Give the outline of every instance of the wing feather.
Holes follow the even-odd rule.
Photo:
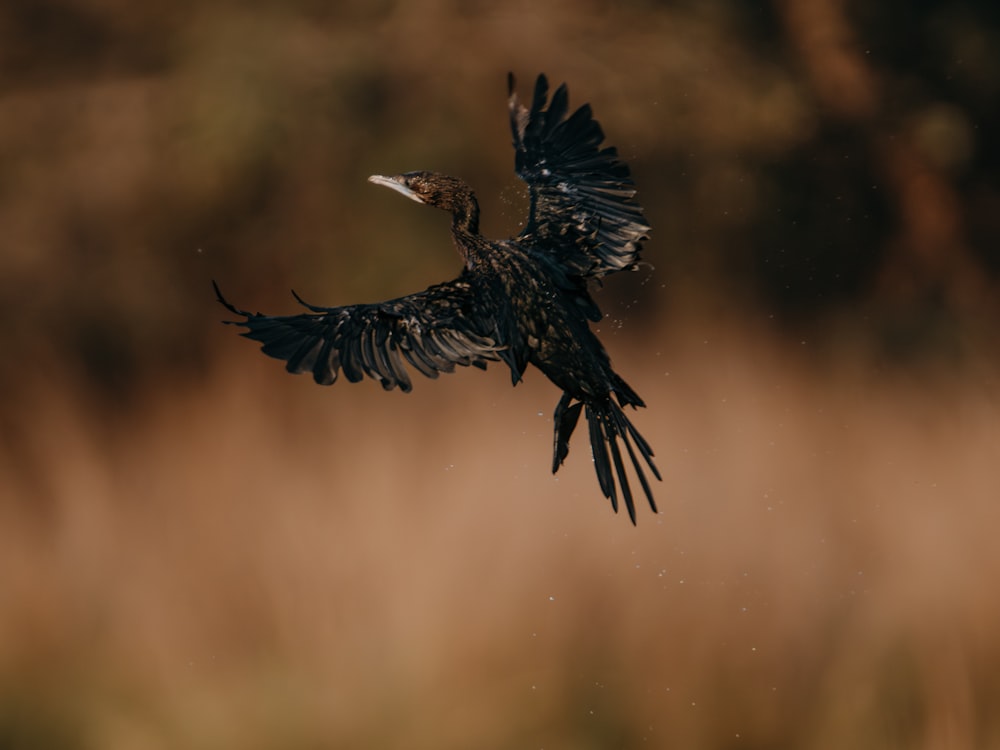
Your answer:
[[[639,261],[640,248],[650,229],[635,197],[636,191],[627,166],[613,147],[600,148],[605,136],[587,103],[568,116],[568,92],[564,83],[548,98],[548,81],[544,75],[538,76],[529,108],[522,105],[514,89],[514,76],[509,75],[509,105],[516,173],[528,184],[531,206],[528,221],[518,240],[551,253],[574,275],[589,278],[600,278],[612,272],[635,268]]]
[[[456,365],[485,368],[488,362],[499,360],[502,348],[491,333],[496,325],[476,314],[474,292],[468,281],[460,277],[454,281],[433,286],[422,292],[380,303],[333,307],[311,305],[294,295],[310,312],[286,316],[269,316],[241,310],[227,301],[213,282],[218,299],[229,311],[244,320],[228,322],[247,328],[241,335],[261,343],[264,354],[286,361],[286,370],[295,373],[311,372],[317,384],[329,385],[336,381],[340,371],[349,382],[358,382],[366,376],[378,381],[386,391],[398,387],[406,393],[413,387],[403,360],[424,376],[435,378],[442,372],[452,372]]]

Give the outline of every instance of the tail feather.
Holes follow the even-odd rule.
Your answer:
[[[617,514],[618,508],[618,500],[608,454],[605,443],[603,430],[599,421],[592,418],[592,410],[588,407],[586,413],[589,431],[589,435],[592,446],[602,445],[602,450],[593,450],[593,457],[598,480],[604,495],[611,499],[613,509]]]
[[[624,444],[630,460],[649,504],[655,514],[657,509],[650,485],[642,464],[646,463],[655,478],[661,481],[661,476],[653,461],[653,450],[622,411],[621,405],[642,405],[641,399],[629,389],[623,393],[618,390],[619,404],[609,396],[601,400],[572,403],[575,399],[568,393],[564,393],[554,412],[555,431],[553,473],[560,467],[569,453],[569,440],[578,422],[581,410],[585,410],[595,469],[602,492],[611,502],[613,510],[618,511],[619,491],[632,523],[636,523],[635,503],[618,440]]]
[[[629,420],[625,416],[623,412],[618,411],[619,424],[623,435],[627,432],[633,439],[640,453],[650,468],[656,479],[662,481],[662,478],[657,468],[652,460],[654,454],[648,443]],[[631,445],[627,439],[625,443],[629,449],[634,464],[641,479],[644,479],[644,475],[641,469],[641,465],[636,459]],[[647,489],[646,495],[651,495]]]
[[[622,460],[620,449],[616,437],[607,435],[607,424],[604,424],[604,441],[612,456],[619,483],[630,519],[635,526],[636,522],[635,509],[631,490]],[[617,504],[613,502],[613,509],[617,513]],[[592,432],[592,451],[594,448],[594,436]],[[612,483],[612,494],[615,495],[615,489]],[[588,409],[588,419],[591,413]]]
[[[654,513],[658,512],[652,494],[647,478],[631,444],[627,439],[623,440],[644,492],[649,502]],[[660,480],[661,478],[657,469],[651,460],[651,454],[643,453],[642,455],[650,466],[657,479]],[[631,424],[631,423],[625,420],[626,429],[630,432],[637,434]],[[625,430],[622,430],[622,434],[625,435]],[[635,524],[634,515],[632,519]]]

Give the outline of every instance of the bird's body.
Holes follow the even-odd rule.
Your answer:
[[[531,363],[564,391],[555,411],[554,473],[568,454],[568,442],[582,411],[586,414],[595,466],[602,490],[617,512],[619,487],[633,524],[636,512],[619,444],[624,445],[652,509],[656,509],[642,463],[659,479],[650,448],[623,413],[621,406],[644,406],[638,395],[612,369],[610,359],[589,325],[602,317],[588,289],[589,283],[615,271],[635,268],[648,230],[627,169],[612,148],[598,149],[604,137],[587,104],[568,117],[566,86],[559,87],[547,105],[547,80],[539,75],[530,109],[521,106],[511,84],[510,110],[517,172],[530,185],[531,213],[523,233],[508,240],[488,240],[479,233],[479,206],[471,189],[457,178],[432,172],[412,172],[390,177],[375,175],[369,180],[393,189],[417,201],[452,213],[452,238],[465,264],[458,278],[415,294],[381,303],[330,308],[307,305],[311,312],[292,316],[267,316],[240,311],[218,295],[229,311],[244,317],[245,336],[262,342],[265,353],[286,361],[289,372],[311,372],[318,383],[331,384],[341,369],[352,383],[369,375],[387,389],[411,390],[406,363],[429,378],[463,364],[485,368],[488,362],[500,360],[509,365],[515,385]]]

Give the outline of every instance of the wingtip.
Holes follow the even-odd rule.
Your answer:
[[[535,92],[548,92],[549,86],[549,81],[546,73],[539,73],[536,78],[535,83]],[[507,77],[508,89],[508,95],[512,96],[515,92],[517,80],[513,71],[508,71]]]
[[[224,297],[217,282],[213,278],[212,285],[218,302],[230,312],[236,315],[242,315],[246,317],[245,313],[237,308]],[[232,321],[222,321],[226,323],[232,323]]]
[[[548,96],[549,84],[547,76],[543,73],[539,73],[536,80],[535,89],[533,98],[539,109],[544,107]]]

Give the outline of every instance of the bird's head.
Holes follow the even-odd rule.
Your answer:
[[[453,212],[464,207],[473,198],[471,189],[460,179],[440,173],[425,171],[415,171],[392,176],[373,175],[368,178],[370,182],[390,188],[417,202]]]

